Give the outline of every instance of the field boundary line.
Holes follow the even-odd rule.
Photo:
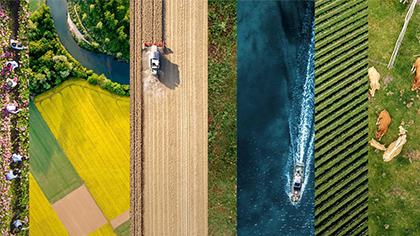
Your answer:
[[[410,20],[412,16],[415,9],[416,3],[417,5],[418,0],[412,0],[410,7],[404,20],[404,25],[396,42],[395,47],[392,54],[388,65],[388,69],[390,69],[394,68],[394,64],[400,47],[403,41],[404,36]]]

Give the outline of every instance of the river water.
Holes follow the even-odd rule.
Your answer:
[[[238,235],[314,235],[314,66],[314,1],[238,1],[238,126]],[[292,205],[289,197],[294,166],[297,161],[305,163],[305,177],[301,200],[296,206]]]
[[[49,6],[52,14],[56,30],[60,40],[70,54],[86,68],[98,74],[104,74],[108,79],[121,84],[129,84],[130,78],[129,64],[122,61],[117,61],[114,57],[103,54],[98,54],[82,49],[73,38],[68,28],[67,21],[67,0],[47,0],[47,6]]]

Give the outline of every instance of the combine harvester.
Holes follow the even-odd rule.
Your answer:
[[[158,78],[158,73],[160,69],[160,53],[163,52],[164,47],[164,43],[160,42],[159,43],[145,42],[144,45],[143,49],[145,49],[147,54],[148,54],[148,61],[149,67],[151,74],[157,78]]]

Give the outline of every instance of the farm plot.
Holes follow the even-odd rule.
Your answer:
[[[128,97],[122,97],[111,93],[80,79],[71,79],[49,91],[36,97],[34,102],[46,122],[70,161],[109,222],[130,208],[129,198],[130,194],[129,189],[130,181],[129,136],[130,106]]]
[[[116,231],[117,235],[122,236],[130,236],[130,223],[131,221],[129,220],[125,222],[116,228],[115,229],[115,233]]]
[[[419,177],[420,163],[420,143],[418,139],[420,135],[420,94],[410,90],[414,77],[410,70],[415,60],[412,54],[416,55],[420,54],[419,30],[420,24],[420,6],[416,6],[405,35],[394,65],[394,69],[388,70],[386,66],[375,62],[379,62],[387,64],[390,59],[394,47],[404,23],[404,19],[408,9],[408,4],[403,4],[398,1],[381,1],[369,0],[369,52],[370,66],[374,66],[381,75],[379,81],[381,86],[369,103],[369,140],[375,136],[377,115],[375,113],[384,109],[388,111],[392,120],[387,132],[380,142],[388,147],[389,144],[397,139],[400,125],[404,122],[404,127],[407,131],[407,141],[399,155],[389,162],[384,162],[382,156],[384,152],[375,152],[374,147],[369,147],[369,235],[420,235],[419,221],[420,217],[420,181]]]
[[[31,229],[30,235],[39,236],[57,235],[64,236],[69,235],[58,217],[37,183],[31,174],[29,175],[30,187],[30,231]]]
[[[110,236],[117,236],[113,230],[112,226],[109,224],[105,224],[105,225],[99,228],[95,231],[92,233],[88,235],[91,236],[105,236],[103,235]]]
[[[367,153],[367,140],[368,126],[366,109],[367,105],[367,38],[367,2],[363,0],[340,1],[322,0],[315,0],[316,57],[315,66],[316,87],[315,92],[315,159],[315,235],[367,235]]]
[[[31,167],[31,173],[37,182],[50,203],[54,203],[82,185],[83,183],[76,171],[61,148],[34,104],[30,101],[30,145]]]

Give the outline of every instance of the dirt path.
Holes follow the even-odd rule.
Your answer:
[[[70,31],[73,32],[78,39],[78,40],[82,40],[88,44],[90,45],[91,43],[87,40],[86,40],[84,36],[79,30],[75,24],[71,19],[70,14],[68,14],[67,19],[67,21],[69,28]]]
[[[156,1],[142,0],[144,1],[132,1],[131,9],[132,21],[131,53],[132,119],[132,198],[131,231],[132,235],[207,235],[207,229],[207,104],[207,1],[164,1],[160,0]],[[163,41],[173,54],[166,54],[162,61],[161,90],[157,93],[142,93],[142,71],[146,69],[141,66],[142,45],[143,41]]]

